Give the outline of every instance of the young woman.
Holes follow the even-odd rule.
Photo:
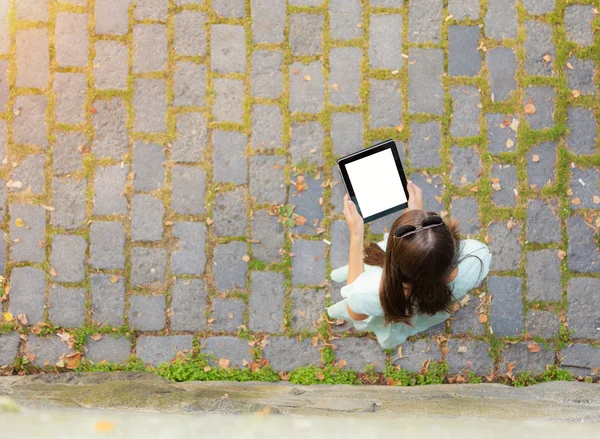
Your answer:
[[[350,231],[349,265],[333,270],[330,278],[337,282],[348,282],[340,289],[344,299],[328,308],[329,317],[350,321],[357,330],[374,332],[382,348],[393,348],[404,342],[407,338],[444,321],[449,317],[452,303],[480,284],[489,271],[491,255],[487,246],[475,240],[460,240],[456,221],[446,223],[435,212],[424,212],[421,189],[410,181],[408,185],[409,197],[408,208],[394,221],[390,233],[385,235],[383,241],[371,244],[363,250],[364,223],[353,202],[346,196],[344,200],[344,215]]]

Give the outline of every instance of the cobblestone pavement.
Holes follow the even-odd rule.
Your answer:
[[[6,280],[1,302],[0,364],[21,368],[71,365],[80,359],[125,363],[131,354],[155,366],[197,346],[231,367],[269,363],[277,372],[332,362],[345,369],[383,371],[387,364],[418,372],[426,360],[446,360],[451,374],[468,369],[480,375],[543,371],[548,364],[564,366],[579,376],[594,375],[600,366],[600,319],[599,184],[597,63],[600,58],[598,1],[534,0],[66,0],[11,0],[8,13],[0,8],[0,175],[0,215],[6,238],[0,250]],[[383,351],[374,339],[322,318],[326,305],[340,300],[340,286],[327,280],[329,270],[347,262],[348,234],[341,214],[343,189],[332,167],[339,156],[386,138],[395,139],[413,180],[423,187],[427,207],[460,221],[463,234],[488,242],[493,254],[492,272],[483,288],[466,299],[450,321],[403,345],[403,358],[395,351]],[[380,239],[393,218],[385,218],[368,226],[369,238]]]

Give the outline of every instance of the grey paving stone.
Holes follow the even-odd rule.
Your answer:
[[[487,128],[488,149],[491,153],[496,154],[503,152],[517,151],[517,133],[512,130],[509,125],[512,123],[513,119],[510,115],[505,115],[501,113],[486,114]],[[510,149],[508,145],[512,145]]]
[[[411,165],[418,169],[442,166],[442,161],[440,156],[441,140],[441,128],[439,122],[431,121],[433,122],[415,123],[411,125],[411,137],[408,143]]]
[[[149,144],[139,141],[134,145],[133,168],[134,178],[133,183],[135,191],[146,192],[154,191],[164,186],[166,175],[165,168],[165,154],[161,145],[155,144]]]
[[[7,211],[7,193],[6,195],[7,190],[5,186],[4,185],[0,185],[0,221],[4,221]]]
[[[10,280],[10,298],[8,310],[15,316],[21,314],[25,314],[30,325],[35,325],[36,323],[44,321],[45,296],[46,284],[46,274],[42,271],[36,268],[30,267],[21,267],[12,269]]]
[[[385,352],[379,345],[377,341],[366,338],[348,338],[332,341],[335,348],[335,356],[337,361],[344,360],[348,363],[342,368],[359,372],[364,371],[367,366],[373,366],[374,372],[383,372],[385,368]]]
[[[403,1],[401,0],[371,0],[370,3],[371,6],[380,7],[399,8],[403,7]]]
[[[125,296],[125,278],[121,277],[115,280],[112,275],[104,274],[90,274],[91,306],[91,311],[92,321],[96,324],[117,327],[121,326],[124,322]]]
[[[413,2],[409,4],[409,21],[408,38],[410,42],[421,43],[425,43],[430,42],[435,43],[439,43],[441,38],[441,29],[443,0],[422,0],[417,2]]]
[[[563,349],[560,354],[561,358],[561,367],[570,371],[577,376],[596,376],[598,368],[600,367],[600,350],[590,345],[581,343],[573,343]]]
[[[213,181],[218,182],[233,182],[237,184],[243,184],[247,183],[247,158],[245,153],[245,149],[248,142],[247,136],[241,132],[215,130],[213,133]]]
[[[68,328],[77,328],[83,326],[85,322],[85,309],[86,293],[83,288],[79,288],[69,289],[62,286],[51,286],[49,289],[48,321],[55,326],[60,326]]]
[[[168,12],[168,0],[146,0],[143,2],[137,2],[134,11],[134,15],[136,20],[166,20]]]
[[[518,277],[506,277],[490,276],[487,281],[488,289],[488,295],[492,296],[492,303],[490,306],[490,325],[493,331],[496,336],[516,336],[524,331],[524,316],[522,296],[522,279]]]
[[[324,106],[324,96],[325,88],[324,79],[322,71],[322,63],[318,60],[305,65],[299,62],[293,63],[290,67],[290,97],[289,108],[292,113],[295,112],[318,113],[322,111]],[[298,70],[298,74],[294,73]]]
[[[205,213],[204,200],[204,193],[206,186],[206,176],[205,171],[197,167],[179,166],[174,166],[172,170],[172,194],[171,205],[172,209],[181,214],[188,214],[197,215]]]
[[[7,252],[7,245],[8,247],[7,241],[7,237],[5,233],[4,236],[0,236],[0,274],[6,277]]]
[[[126,363],[130,356],[131,347],[131,343],[129,339],[125,337],[116,337],[105,335],[101,339],[96,341],[88,339],[86,345],[85,359],[97,363],[104,362],[114,364],[122,364]]]
[[[555,142],[545,142],[531,148],[528,154],[527,172],[529,184],[532,185],[536,185],[535,188],[540,189],[547,185],[551,185],[555,180],[556,144]]]
[[[45,117],[47,108],[47,98],[42,95],[30,95],[26,96],[16,96],[13,111],[19,113],[13,117],[13,138],[15,143],[29,145],[34,145],[44,149],[48,147],[47,134],[47,126],[45,121]]]
[[[16,32],[16,63],[17,69],[15,81],[16,87],[24,87],[45,88],[48,84],[50,63],[49,56],[49,45],[48,32],[46,28],[31,28]]]
[[[527,290],[526,295],[528,300],[533,301],[537,300],[558,302],[562,299],[561,289],[561,262],[558,256],[558,250],[545,249],[547,250],[531,251],[527,253],[527,262],[526,266],[527,282]]]
[[[55,59],[59,66],[64,67],[86,66],[88,62],[89,40],[88,31],[89,15],[84,13],[57,13],[55,20]]]
[[[119,160],[123,154],[127,152],[129,143],[126,125],[127,117],[126,110],[122,98],[114,98],[107,101],[98,101],[93,104],[96,111],[93,115],[93,121],[95,133],[92,143],[92,150],[95,156],[99,158],[111,158]]]
[[[441,360],[442,355],[435,342],[422,339],[414,342],[406,342],[402,344],[402,357],[398,357],[394,354],[393,364],[400,365],[401,369],[418,373],[422,369],[425,362],[430,363],[442,361]]]
[[[324,290],[306,289],[299,289],[297,288],[292,290],[290,295],[292,304],[292,314],[291,323],[293,331],[298,332],[316,332],[318,328],[320,319],[326,307],[326,296]]]
[[[281,71],[283,63],[283,54],[281,50],[258,50],[252,53],[251,65],[252,69],[251,76],[251,92],[254,97],[276,98],[281,94],[283,87],[283,75]]]
[[[253,43],[282,43],[284,40],[284,32],[286,25],[286,5],[285,0],[251,0],[251,14]]]
[[[165,312],[166,306],[165,297],[156,295],[150,296],[133,295],[129,299],[130,304],[129,319],[129,324],[132,329],[136,329],[142,331],[159,331],[164,329],[166,324],[166,319]]]
[[[131,219],[131,237],[132,241],[159,241],[163,239],[163,222],[165,214],[165,208],[162,201],[150,195],[138,194],[132,198]]]
[[[575,331],[573,338],[580,339],[600,339],[600,330],[598,330],[600,316],[595,305],[595,297],[600,287],[600,280],[592,278],[572,278],[569,282],[567,295],[568,303],[568,316],[569,330]]]
[[[284,277],[282,273],[262,271],[264,272],[251,272],[251,292],[249,296],[249,329],[253,331],[278,333],[282,331],[283,327],[284,304],[285,296]]]
[[[517,63],[514,51],[511,49],[503,47],[497,47],[489,50],[486,55],[486,61],[490,75],[490,85],[494,101],[506,101],[517,86],[515,76],[517,68]]]
[[[128,166],[121,167],[120,165],[113,166],[97,167],[94,180],[94,192],[93,215],[115,215],[127,213],[127,200],[124,195],[127,177],[129,170]]]
[[[516,0],[496,0],[488,4],[487,13],[485,17],[485,29],[486,37],[493,39],[500,40],[507,38],[517,38],[517,27],[516,4]]]
[[[565,28],[568,40],[582,46],[591,46],[594,42],[594,32],[592,22],[595,18],[593,5],[583,5],[573,4],[565,7]]]
[[[132,285],[141,287],[164,282],[167,263],[167,253],[166,249],[160,248],[153,248],[133,247],[131,250],[131,281]]]
[[[41,21],[43,22],[48,21],[48,0],[20,0],[16,5],[16,10],[17,18],[22,20],[37,21]]]
[[[9,208],[11,220],[10,225],[10,231],[11,247],[10,251],[11,259],[15,262],[35,262],[40,263],[44,261],[45,257],[45,249],[40,247],[39,242],[45,240],[45,211],[41,206],[20,204],[21,203],[11,203]],[[18,219],[22,220],[25,225],[20,227],[16,224]]]
[[[330,35],[332,39],[349,40],[363,36],[362,25],[362,14],[363,10],[360,0],[330,0],[329,5],[330,31]]]
[[[333,268],[344,266],[348,264],[348,259],[350,240],[349,231],[346,221],[338,220],[331,223],[331,238],[330,263]]]
[[[480,13],[480,9],[479,0],[448,0],[448,10],[450,15],[453,15],[455,20],[462,20],[467,19],[478,20]]]
[[[402,48],[402,23],[403,17],[398,14],[386,14],[384,15],[372,15],[369,28],[369,64],[372,69],[399,69],[403,67]]]
[[[475,87],[467,86],[450,87],[450,93],[453,103],[453,109],[452,122],[450,128],[450,134],[454,137],[469,137],[478,135],[480,132],[480,128],[478,119],[481,112],[479,106],[481,106],[480,99],[480,93]]]
[[[20,341],[19,334],[15,331],[6,334],[0,335],[0,366],[11,365],[13,364],[16,358],[18,351]]]
[[[495,164],[492,169],[491,176],[493,178],[499,178],[500,190],[492,189],[492,202],[498,206],[515,206],[517,198],[514,191],[516,190],[517,182],[516,169],[514,165],[509,165]]]
[[[529,123],[531,129],[540,129],[549,128],[554,126],[554,98],[556,94],[552,88],[545,86],[536,87],[531,86],[526,88],[524,102],[527,104],[534,104],[536,110],[535,114],[531,115],[526,114],[526,119]]]
[[[215,235],[222,236],[245,236],[247,221],[246,217],[245,194],[245,188],[239,187],[231,191],[216,195],[213,207],[214,231]]]
[[[244,324],[245,303],[239,299],[227,299],[215,298],[212,302],[212,316],[215,320],[211,324],[211,329],[214,331],[237,332],[239,326]]]
[[[364,144],[363,116],[359,113],[333,113],[331,116],[331,138],[333,145],[333,150],[335,155],[343,156],[361,150]]]
[[[479,26],[450,26],[448,30],[449,57],[448,66],[448,73],[452,76],[475,76],[480,72],[482,60],[481,52],[477,50],[479,45],[480,33]]]
[[[326,244],[321,241],[316,241],[296,240],[292,245],[291,252],[295,255],[292,259],[292,281],[294,285],[303,284],[313,284],[315,285],[324,283],[325,279],[325,254]]]
[[[414,65],[409,63],[408,72],[409,82],[408,87],[409,111],[411,114],[420,113],[428,113],[441,116],[444,112],[444,91],[441,78],[444,73],[444,52],[440,49],[431,49],[411,48],[409,51],[409,62],[414,62]]]
[[[122,269],[125,265],[124,249],[125,241],[125,234],[123,224],[118,222],[92,222],[90,226],[90,257],[89,264],[96,269]]]
[[[38,367],[47,367],[52,368],[66,355],[73,353],[73,351],[68,349],[67,344],[62,341],[59,337],[55,336],[41,337],[34,335],[28,335],[26,354],[34,354],[35,356],[31,364]]]
[[[289,0],[289,4],[295,6],[318,6],[322,5],[323,1],[324,0]]]
[[[211,71],[223,74],[236,73],[244,73],[246,70],[246,60],[245,33],[244,26],[240,25],[218,24],[211,26]]]
[[[282,141],[282,129],[283,119],[280,108],[275,105],[254,105],[252,108],[252,146],[255,148],[274,149],[283,146]]]
[[[205,28],[206,16],[204,12],[200,12],[185,10],[175,15],[174,20],[174,46],[175,50],[178,54],[191,56],[204,55],[206,51],[206,39]]]
[[[448,352],[446,357],[449,367],[450,374],[458,374],[465,370],[472,371],[479,375],[488,375],[493,368],[494,364],[493,360],[489,355],[490,345],[483,341],[450,339],[448,342]]]
[[[0,16],[0,54],[6,54],[9,52],[10,40],[8,14],[4,14],[3,16]]]
[[[442,180],[440,176],[433,177],[424,175],[420,173],[414,173],[409,177],[416,185],[422,189],[423,195],[424,206],[426,210],[431,211],[440,212],[445,206],[437,200],[442,197],[443,187]]]
[[[571,271],[590,273],[600,271],[600,255],[594,232],[585,222],[585,218],[575,215],[569,218],[567,222],[568,247],[567,254],[568,267]]]
[[[539,15],[549,13],[554,11],[555,7],[556,0],[523,0],[523,5],[528,13],[532,15]]]
[[[44,169],[46,158],[44,154],[31,154],[26,156],[24,160],[14,168],[11,175],[11,180],[22,182],[22,187],[18,188],[13,187],[8,189],[12,192],[24,192],[39,195],[44,194]]]
[[[594,203],[594,198],[600,195],[598,188],[600,177],[600,173],[596,168],[582,169],[576,167],[572,169],[572,175],[570,183],[570,187],[573,191],[573,195],[571,198],[571,207],[576,210],[583,208],[597,208],[597,203]],[[579,199],[579,203],[575,204],[574,200]]]
[[[400,89],[400,82],[397,80],[384,80],[370,79],[370,92],[369,96],[370,114],[370,128],[394,127],[400,125],[402,118],[402,95]]]
[[[213,268],[216,287],[220,291],[228,291],[234,288],[244,289],[246,286],[246,276],[248,265],[243,258],[248,252],[246,243],[238,241],[234,241],[226,244],[216,244],[214,251],[214,257],[215,267]]]
[[[322,46],[323,34],[324,16],[320,14],[294,13],[289,16],[289,40],[291,49],[294,55],[298,56],[307,55],[315,55],[322,53],[323,47]]]
[[[83,161],[80,149],[81,145],[87,146],[87,139],[84,134],[79,132],[71,133],[65,133],[61,132],[56,134],[56,141],[52,147],[52,161],[53,171],[55,175],[61,175],[68,174],[79,171],[83,169]],[[0,144],[3,142],[0,138]]]
[[[530,309],[526,315],[526,324],[527,332],[533,337],[538,336],[547,339],[559,337],[560,327],[560,321],[558,316],[549,311],[543,311],[534,309]]]
[[[567,125],[569,132],[567,139],[567,144],[570,150],[578,155],[593,154],[597,152],[597,122],[594,113],[589,109],[581,107],[575,107],[569,106],[567,110]]]
[[[177,64],[177,68],[174,74],[174,96],[173,105],[178,106],[195,106],[199,107],[205,105],[205,95],[206,69],[205,65],[182,61]]]
[[[206,117],[201,113],[180,113],[176,115],[176,122],[177,138],[172,142],[171,153],[171,159],[176,162],[186,162],[190,163],[202,160],[205,147],[206,147],[208,131]]]
[[[125,35],[128,31],[129,21],[128,10],[133,0],[99,0],[95,2],[95,29],[97,34],[112,34]]]
[[[66,177],[67,178],[53,178],[52,182],[53,204],[55,210],[51,212],[51,224],[56,227],[59,227],[70,230],[80,228],[84,225],[86,218],[85,194],[86,188],[86,180],[78,180]]]
[[[203,313],[206,307],[207,297],[206,287],[203,280],[197,279],[177,279],[172,291],[171,310],[171,329],[177,331],[201,331],[207,328],[206,318]]]
[[[460,233],[464,235],[476,235],[480,233],[480,224],[478,202],[475,198],[457,198],[452,201],[451,206],[451,212],[452,218],[458,220]]]
[[[260,156],[256,155],[250,158],[249,173],[249,186],[250,196],[255,198],[257,203],[273,202],[279,204],[285,203],[286,197],[286,187],[284,183],[283,167],[285,166],[287,160],[283,157],[273,156]]]
[[[322,125],[318,122],[305,122],[292,125],[291,140],[290,148],[292,163],[297,164],[306,161],[313,164],[323,164],[323,159],[322,152],[325,135]]]
[[[530,343],[523,342],[515,344],[508,344],[503,351],[503,362],[500,368],[500,373],[507,373],[508,363],[514,364],[514,373],[530,372],[534,376],[542,373],[546,370],[547,366],[555,364],[555,356],[551,345],[547,348],[542,345],[538,345],[540,349],[539,352],[530,352],[528,347]]]
[[[138,357],[145,363],[156,367],[163,363],[169,363],[174,359],[178,352],[190,352],[192,349],[192,343],[193,337],[190,335],[180,335],[176,336],[141,336],[136,345],[136,352]]]
[[[538,199],[534,199],[529,202],[527,209],[526,240],[530,242],[543,243],[560,242],[562,238],[561,234],[560,221],[557,214],[558,208],[557,199],[546,200]]]
[[[243,81],[233,79],[221,78],[214,79],[214,86],[216,93],[216,98],[213,107],[213,115],[217,121],[226,121],[238,123],[243,123],[243,119],[244,113],[243,104],[245,89]]]
[[[361,103],[359,94],[361,79],[361,72],[360,67],[362,59],[362,53],[360,49],[355,47],[343,47],[341,48],[332,48],[330,51],[330,70],[329,85],[330,83],[329,98],[330,102],[334,105],[358,105]]]
[[[592,60],[581,59],[575,56],[571,56],[568,61],[574,69],[565,68],[568,87],[573,90],[579,90],[582,95],[596,95],[598,90],[594,80],[596,67],[594,61]]]
[[[521,226],[516,226],[509,230],[506,223],[495,222],[490,225],[488,229],[488,235],[491,240],[489,245],[492,255],[491,270],[517,270],[520,261],[522,250],[519,241],[521,230]]]
[[[83,123],[85,120],[85,106],[87,86],[87,82],[86,75],[81,73],[59,73],[55,73],[53,88],[56,96],[55,113],[57,122],[71,124]]]
[[[206,234],[206,227],[204,223],[188,222],[178,222],[173,225],[172,233],[174,238],[179,240],[179,249],[173,252],[171,258],[171,273],[178,275],[182,275],[186,274],[193,275],[199,275],[204,273],[206,262],[205,248]]]
[[[147,133],[156,132],[163,133],[167,131],[166,121],[167,99],[165,82],[160,79],[148,79],[138,78],[134,80],[134,89],[133,104],[135,111],[135,121],[134,130]]]
[[[139,73],[161,71],[166,69],[167,65],[167,43],[166,26],[158,24],[138,24],[133,27],[133,46],[134,50],[133,59],[133,73]]]
[[[482,170],[482,164],[478,153],[475,148],[469,147],[461,147],[453,146],[451,150],[453,167],[452,174],[452,180],[453,184],[459,186],[475,183],[479,177],[480,170]]]
[[[50,258],[50,266],[55,269],[58,275],[53,277],[53,280],[60,282],[80,282],[84,280],[85,276],[85,270],[87,243],[83,237],[72,235],[54,235],[52,238],[52,250]]]
[[[214,366],[218,365],[217,361],[221,359],[225,359],[230,360],[228,368],[242,368],[244,364],[252,362],[253,358],[252,352],[247,340],[229,336],[223,336],[219,337],[210,337],[205,340],[203,344],[203,352],[213,356],[218,360],[216,361],[212,360],[208,361]]]
[[[453,312],[450,319],[451,323],[451,328],[452,334],[470,334],[474,336],[480,336],[486,333],[484,325],[479,322],[480,314],[481,313],[480,308],[482,301],[475,295],[470,295],[470,300],[466,306],[459,306],[459,308]]]
[[[527,20],[524,24],[527,36],[525,43],[526,56],[525,63],[525,67],[527,74],[532,75],[551,76],[553,72],[554,61],[556,53],[555,46],[552,41],[553,35],[553,31],[551,25],[533,20]],[[551,62],[546,62],[543,58],[549,54],[552,58]]]
[[[243,18],[246,16],[245,7],[245,0],[212,0],[212,7],[215,12],[221,16],[231,18]],[[194,0],[199,2],[202,0]]]
[[[279,371],[290,371],[305,366],[313,365],[318,366],[320,361],[320,354],[319,349],[312,346],[310,338],[300,341],[295,338],[281,337],[271,337],[268,344],[264,348],[263,358],[269,359],[269,365]]]
[[[278,251],[284,246],[284,237],[283,228],[277,217],[270,214],[264,210],[255,211],[251,221],[251,232],[253,241],[260,241],[252,243],[252,254],[254,259],[258,259],[268,264],[279,261],[281,256]]]
[[[7,108],[7,104],[9,97],[10,89],[8,79],[9,60],[5,60],[0,62],[0,112],[4,112]]]
[[[304,175],[305,181],[306,189],[300,192],[295,189],[294,185],[290,185],[288,200],[289,204],[296,206],[293,212],[304,217],[307,221],[304,225],[292,227],[295,233],[306,234],[313,234],[317,233],[317,228],[322,227],[321,222],[324,216],[322,204],[323,194],[323,189],[321,186],[323,182],[322,178],[316,179],[309,175]]]
[[[345,196],[346,192],[340,173],[339,169],[336,165],[332,171],[332,182],[331,180],[332,189],[331,202],[333,206],[335,212],[339,213],[343,213],[343,197]]]

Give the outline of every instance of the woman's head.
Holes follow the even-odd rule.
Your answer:
[[[410,229],[402,226],[412,226],[419,228],[426,217],[437,214],[420,210],[407,210],[395,220],[390,231],[385,254],[374,244],[366,250],[365,263],[372,265],[379,265],[383,267],[383,275],[380,290],[380,299],[386,322],[408,322],[415,312],[432,315],[443,310],[448,310],[453,299],[448,285],[448,279],[455,265],[455,258],[458,253],[459,239],[458,227],[454,222],[424,229],[403,237],[396,237],[394,231]],[[405,294],[405,288],[409,294]]]

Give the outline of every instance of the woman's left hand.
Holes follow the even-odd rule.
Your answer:
[[[356,206],[349,198],[347,193],[344,198],[344,208],[343,213],[349,229],[351,237],[363,238],[364,234],[364,221],[358,211]]]

